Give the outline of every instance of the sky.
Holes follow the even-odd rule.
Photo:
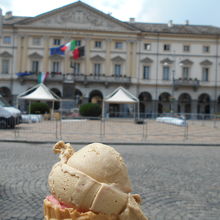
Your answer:
[[[111,14],[113,17],[118,19],[122,21],[129,21],[130,18],[135,18],[135,21],[141,22],[158,23],[166,23],[171,20],[172,20],[174,24],[185,24],[186,20],[188,20],[190,24],[203,25],[211,25],[220,27],[220,1],[218,0],[150,0],[83,0],[83,2],[105,13]],[[13,15],[18,16],[35,16],[71,3],[75,2],[77,1],[65,0],[0,0],[0,7],[3,11],[3,15],[8,11],[12,11]]]

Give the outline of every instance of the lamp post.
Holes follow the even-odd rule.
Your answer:
[[[170,97],[171,101],[170,99],[171,103],[171,109],[172,115],[174,112],[174,104],[175,100],[174,93],[174,88],[175,84],[174,86],[175,80],[174,76],[175,78],[175,69],[173,69],[172,72],[172,82],[171,95],[171,99]]]
[[[174,93],[174,81],[175,73],[175,69],[174,67],[172,71],[171,86],[171,95],[169,99],[171,100],[169,100],[171,104],[170,109],[171,109],[171,113],[175,112],[174,111],[174,100],[175,102]],[[166,62],[162,64],[164,65],[162,66],[170,67],[170,63]]]

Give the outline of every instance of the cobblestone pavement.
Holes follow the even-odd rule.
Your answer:
[[[142,207],[146,215],[151,220],[220,220],[220,147],[188,146],[139,146],[121,145],[119,146],[114,146],[122,155],[125,158],[133,185],[134,192],[142,195]],[[0,146],[0,220],[41,220],[43,216],[42,206],[44,197],[48,194],[47,181],[48,174],[53,164],[58,161],[58,157],[52,153],[52,146],[48,144],[6,143],[2,142]],[[74,146],[78,149],[82,146]]]

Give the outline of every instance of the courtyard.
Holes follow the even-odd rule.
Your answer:
[[[15,141],[50,142],[54,142],[61,139],[67,142],[79,143],[102,142],[108,143],[131,144],[193,144],[202,145],[207,144],[220,145],[220,120],[187,120],[186,126],[180,126],[172,124],[158,122],[153,119],[144,120],[142,124],[135,123],[134,119],[117,119],[101,120],[97,118],[90,119],[82,118],[80,119],[54,120],[44,120],[40,122],[32,123],[23,123],[19,125],[14,129],[0,129],[0,140]]]

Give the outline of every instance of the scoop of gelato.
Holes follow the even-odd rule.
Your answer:
[[[94,143],[86,146],[80,150],[73,154],[73,156],[69,159],[67,163],[68,165],[77,169],[83,172],[89,176],[100,182],[108,184],[113,184],[121,190],[126,193],[131,192],[131,185],[130,181],[128,177],[128,173],[127,168],[123,159],[117,151],[113,148],[109,146],[99,143]]]

